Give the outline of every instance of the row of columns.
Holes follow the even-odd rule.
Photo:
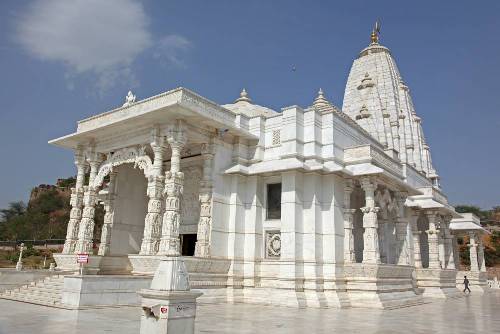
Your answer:
[[[154,154],[154,158],[151,169],[148,174],[147,196],[149,197],[148,208],[145,221],[143,238],[139,255],[159,255],[176,256],[180,255],[179,229],[181,220],[181,205],[184,182],[184,174],[180,171],[181,152],[188,140],[182,121],[178,121],[169,128],[166,137],[161,136],[158,128],[153,130],[151,146]],[[98,154],[92,150],[88,152],[86,157],[81,146],[75,153],[75,163],[77,167],[77,175],[76,186],[72,189],[70,218],[63,253],[67,254],[80,253],[91,253],[93,242],[94,219],[95,209],[97,202],[98,189],[92,186],[99,169],[100,162]],[[198,227],[198,239],[196,245],[195,256],[206,257],[210,256],[210,234],[211,224],[213,143],[202,144],[203,170],[203,178],[201,182],[199,198],[200,202],[200,217]],[[105,196],[104,202],[105,214],[100,246],[98,254],[103,256],[109,255],[111,235],[113,223],[116,180],[116,173],[111,171],[108,192]],[[170,147],[171,153],[170,170],[163,172],[163,162],[167,142]],[[88,186],[84,186],[85,170],[90,165],[90,174]]]
[[[417,223],[421,212],[417,209],[409,209],[409,215],[406,214],[405,202],[408,193],[400,191],[395,193],[396,208],[395,221],[395,232],[397,252],[398,256],[395,262],[399,265],[409,265],[413,263],[417,268],[422,268],[422,262],[420,238],[421,233],[426,233],[428,238],[429,268],[434,269],[455,269],[454,248],[455,237],[451,233],[449,228],[450,218],[441,216],[437,210],[426,210],[425,214],[429,223],[429,229],[424,232],[418,230]],[[365,196],[365,206],[360,208],[363,215],[363,258],[362,263],[371,264],[381,264],[381,257],[379,244],[380,238],[378,231],[379,226],[378,215],[380,208],[375,205],[375,191],[377,187],[376,179],[372,177],[361,177],[359,182]],[[352,179],[346,179],[344,190],[344,263],[355,263],[354,238],[353,228],[355,209],[351,209],[351,195],[354,189],[354,183]],[[407,232],[411,230],[411,243]]]

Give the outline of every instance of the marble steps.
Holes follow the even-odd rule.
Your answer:
[[[40,305],[58,307],[62,307],[61,300],[64,282],[64,275],[56,275],[37,281],[31,283],[18,288],[0,293],[0,298],[23,302]]]

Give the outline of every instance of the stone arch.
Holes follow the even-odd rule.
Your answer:
[[[109,153],[106,160],[100,165],[97,175],[90,186],[92,189],[96,189],[102,186],[105,177],[113,171],[113,168],[123,164],[129,163],[134,164],[134,168],[138,168],[142,170],[147,179],[151,175],[153,162],[146,152],[146,145],[143,146],[134,146],[120,149],[112,153]]]

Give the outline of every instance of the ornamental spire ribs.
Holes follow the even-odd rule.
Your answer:
[[[425,138],[420,117],[416,114],[409,87],[403,80],[396,63],[389,49],[379,43],[380,31],[380,23],[376,23],[371,34],[371,44],[360,52],[358,58],[354,60],[348,78],[344,95],[342,111],[353,119],[374,138],[386,147],[395,149],[398,153],[401,161],[410,165],[426,175],[436,186],[438,177],[432,165],[429,148],[426,150]]]

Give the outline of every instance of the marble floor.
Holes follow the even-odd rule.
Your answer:
[[[298,309],[236,304],[199,305],[196,327],[197,333],[374,333],[500,333],[500,291],[494,291],[481,295],[476,293],[464,298],[445,301],[439,300],[423,305],[393,310],[349,309]],[[35,334],[102,333],[137,334],[139,330],[139,308],[123,307],[77,311],[63,310],[4,300],[0,300],[0,334]]]

